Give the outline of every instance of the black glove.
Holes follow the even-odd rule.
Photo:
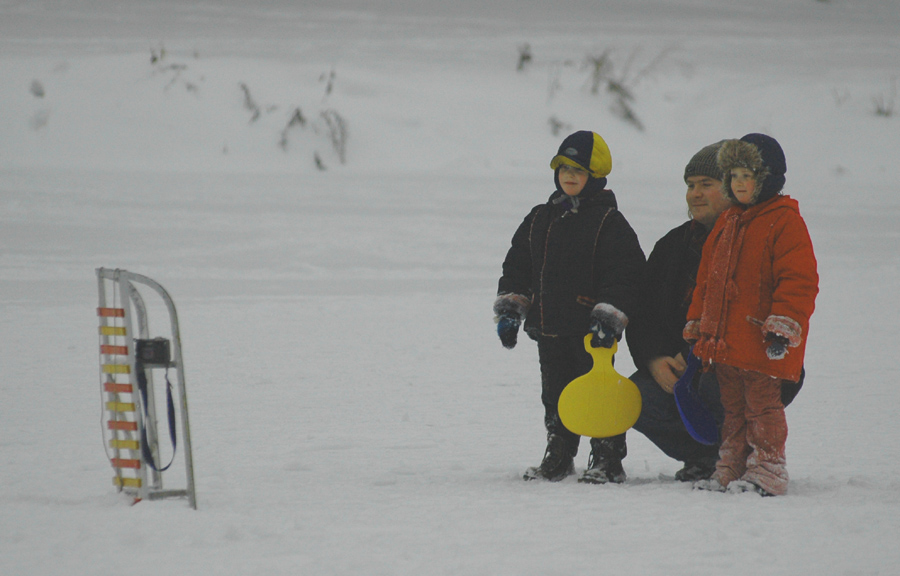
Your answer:
[[[594,334],[592,338],[591,345],[595,347],[611,348],[617,339],[617,335],[614,329],[612,328],[604,322],[597,320],[592,320],[590,328]]]
[[[521,321],[518,316],[502,315],[498,317],[497,326],[497,332],[503,346],[508,349],[514,348],[517,343],[517,337]]]
[[[771,360],[781,360],[786,356],[787,352],[788,339],[774,334],[775,333],[769,333],[767,339],[770,343],[766,351],[767,357]]]

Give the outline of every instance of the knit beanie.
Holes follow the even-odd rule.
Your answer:
[[[703,148],[694,155],[685,167],[684,176],[685,183],[689,177],[698,176],[706,176],[721,181],[722,179],[722,173],[717,164],[717,157],[719,150],[724,142],[724,139],[716,143],[708,145]]]
[[[766,135],[753,133],[744,136],[739,140],[728,140],[722,144],[717,157],[718,165],[723,174],[722,192],[733,201],[737,201],[731,189],[731,168],[742,167],[753,172],[756,177],[756,189],[749,205],[758,204],[774,197],[782,190],[785,183],[786,161],[783,151],[775,139]]]

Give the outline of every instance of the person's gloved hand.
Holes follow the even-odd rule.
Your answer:
[[[597,347],[611,348],[616,341],[621,339],[623,333],[628,321],[627,316],[622,312],[610,304],[604,303],[599,303],[592,309],[590,317],[590,329],[594,334],[591,342],[592,346]]]
[[[494,302],[493,309],[497,326],[497,332],[503,346],[508,349],[514,348],[517,342],[517,337],[520,326],[525,317],[530,306],[530,299],[522,295],[516,294],[500,294]]]
[[[700,324],[699,320],[689,320],[686,324],[683,330],[683,338],[691,347],[700,340]],[[689,356],[685,355],[686,359]]]
[[[766,340],[769,344],[766,351],[767,357],[772,360],[779,360],[784,359],[788,352],[788,347],[798,347],[802,342],[802,328],[800,324],[794,320],[788,317],[775,315],[770,315],[762,325],[762,330]]]
[[[507,315],[497,316],[497,332],[503,346],[508,349],[514,348],[517,343],[517,336],[521,322],[520,318]]]
[[[774,334],[775,333],[770,333],[767,339],[770,343],[766,351],[767,357],[771,360],[782,360],[787,354],[788,339]]]
[[[590,328],[594,334],[591,343],[592,346],[596,347],[611,348],[618,338],[612,327],[601,321],[597,320],[592,320]]]

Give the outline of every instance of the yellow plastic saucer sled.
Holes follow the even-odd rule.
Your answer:
[[[641,395],[636,385],[629,379],[614,370],[612,359],[618,347],[616,342],[611,348],[591,347],[592,333],[584,337],[585,350],[593,357],[593,367],[590,372],[575,379],[566,386],[559,399],[558,412],[563,423],[567,429],[578,435],[599,438],[614,436],[625,432],[634,425],[640,414],[642,403]]]

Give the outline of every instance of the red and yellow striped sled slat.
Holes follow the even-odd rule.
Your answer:
[[[111,412],[135,412],[135,403],[131,403],[108,401],[106,405],[107,410]]]
[[[125,327],[117,326],[100,326],[99,331],[100,335],[107,336],[126,336],[127,332]]]
[[[129,364],[103,364],[101,367],[103,374],[129,374],[131,370]]]
[[[139,450],[140,448],[139,442],[136,440],[130,440],[110,439],[109,446],[114,449],[131,450]]]
[[[128,346],[106,345],[101,345],[100,348],[101,353],[107,355],[128,355]]]
[[[127,384],[111,382],[104,382],[104,391],[111,393],[133,393],[133,388],[131,384]]]
[[[118,308],[101,307],[97,308],[98,317],[125,317],[125,310],[122,308]]]
[[[142,484],[141,478],[131,478],[113,477],[113,485],[120,487],[125,487],[140,488]]]
[[[107,428],[111,430],[126,431],[137,431],[138,429],[137,422],[117,420],[112,420],[107,422]]]

